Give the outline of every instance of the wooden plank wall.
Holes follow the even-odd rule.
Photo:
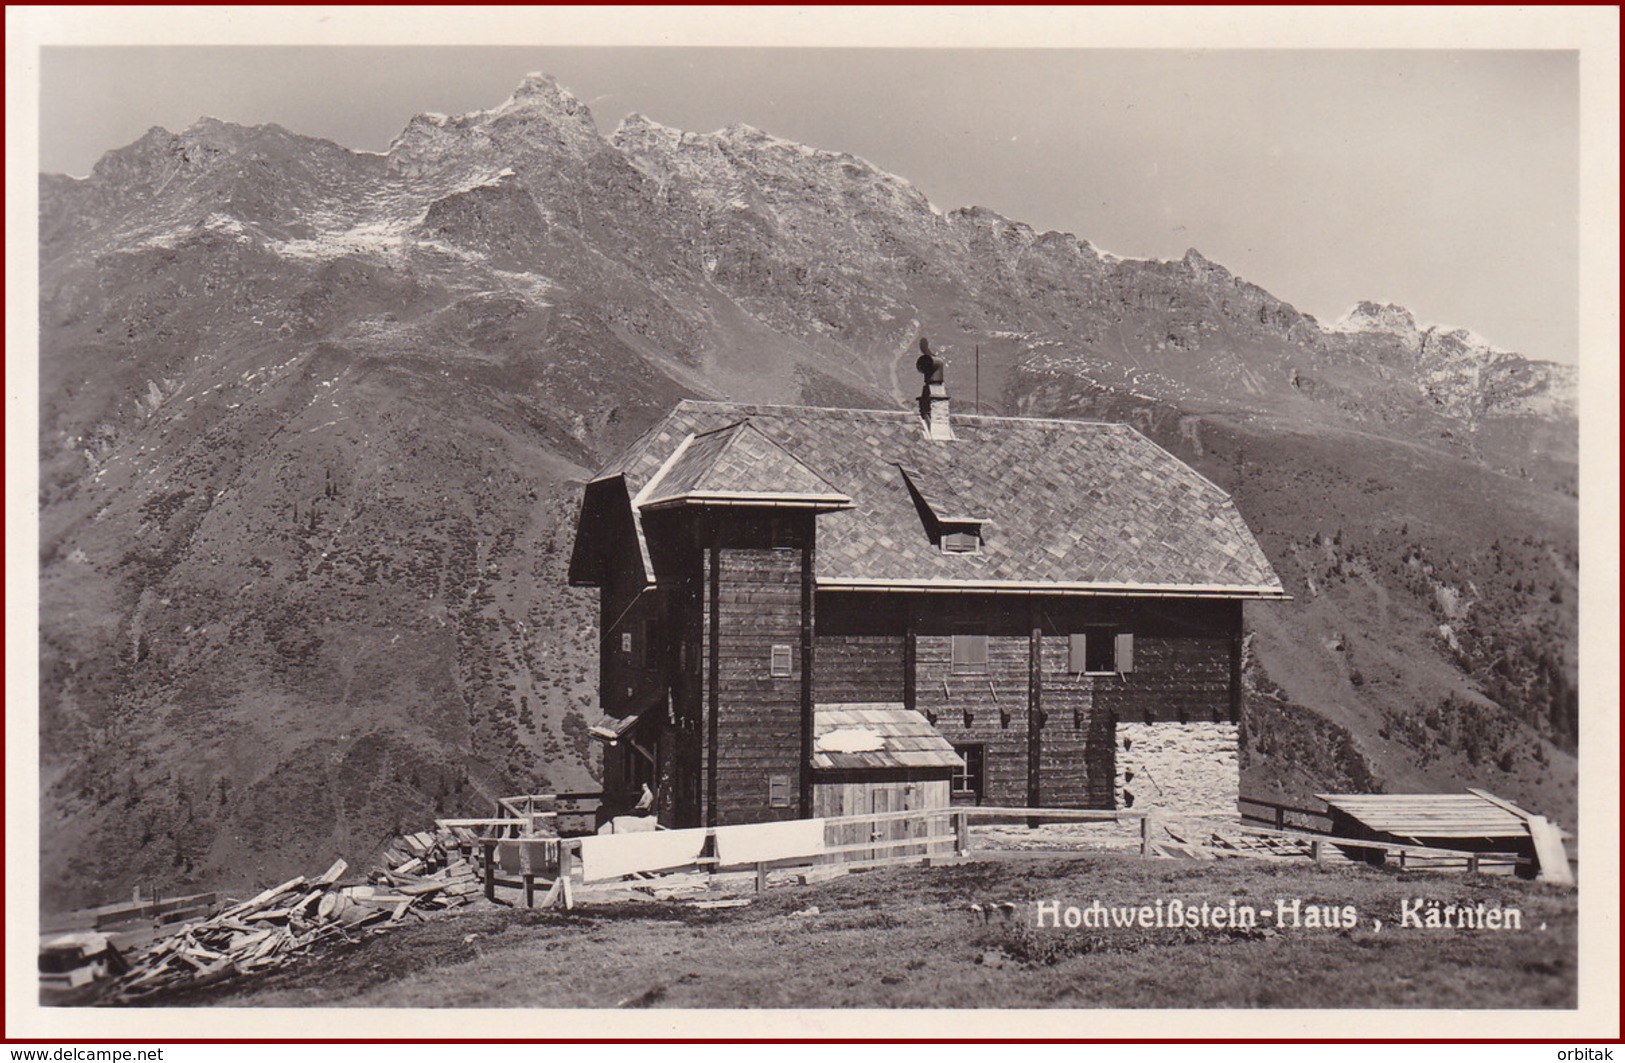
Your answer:
[[[769,777],[774,774],[789,775],[792,796],[799,793],[802,776],[801,550],[730,547],[717,551],[716,709],[716,805],[711,823],[721,825],[797,818],[802,815],[799,799],[775,809],[769,800]],[[791,646],[790,675],[776,678],[769,675],[772,646]]]
[[[825,593],[816,596],[817,624],[814,685],[814,701],[821,704],[890,702],[904,703],[907,602],[897,595]]]
[[[1069,641],[1066,635],[1046,635],[1043,640],[1044,679],[1041,777],[1043,802],[1048,806],[1064,808],[1110,808],[1114,806],[1115,749],[1113,716],[1095,707],[1096,678],[1069,674]]]
[[[936,729],[951,743],[984,743],[984,802],[1018,807],[1027,805],[1027,711],[1029,635],[992,635],[988,641],[988,666],[986,675],[953,675],[950,669],[950,636],[927,633],[916,638],[916,708],[935,720]]]
[[[1036,615],[1041,634],[1039,769],[1041,803],[1050,807],[1112,808],[1114,800],[1116,722],[1220,721],[1233,719],[1232,655],[1241,620],[1240,603],[1166,600],[1141,601],[1047,598],[1019,601],[959,597],[951,601],[920,603],[915,616],[915,704],[950,742],[984,744],[984,803],[1029,804],[1026,704],[1030,681],[1030,618]],[[1099,629],[1096,625],[1112,625],[1135,636],[1134,671],[1120,675],[1075,675],[1069,671],[1068,634]],[[989,634],[989,666],[987,676],[953,675],[950,669],[950,632]]]
[[[900,704],[904,701],[903,634],[879,635],[828,634],[821,631],[816,639],[814,701],[821,704],[890,702]]]
[[[828,818],[876,813],[946,808],[950,805],[949,779],[940,772],[871,773],[871,778],[865,779],[851,773],[820,773],[813,778],[813,816]],[[859,844],[874,840],[903,840],[925,830],[925,826],[900,820],[834,825],[826,830],[826,845]],[[911,855],[913,847],[904,847],[874,854],[878,857]],[[939,822],[934,829],[939,833],[946,832],[947,827]]]
[[[1231,639],[1226,635],[1211,637],[1135,635],[1135,672],[1122,678],[1085,679],[1096,683],[1094,698],[1097,707],[1123,722],[1232,722],[1231,675]]]
[[[656,592],[646,590],[641,558],[629,528],[625,535],[616,537],[598,574],[602,580],[598,629],[599,705],[609,715],[619,716],[632,712],[659,682],[658,672],[642,667],[641,646],[644,619],[659,614]],[[603,786],[613,805],[623,800],[631,790],[629,758],[637,755],[625,741],[605,748]],[[632,654],[621,651],[621,633],[632,632],[636,641]]]

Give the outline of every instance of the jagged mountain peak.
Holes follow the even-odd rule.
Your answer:
[[[584,119],[590,124],[592,120],[590,110],[585,103],[564,87],[552,75],[542,72],[532,72],[526,74],[519,84],[505,101],[491,112],[486,112],[494,116],[511,113],[516,110],[536,110],[540,109]]]
[[[684,140],[693,135],[661,123],[639,112],[631,112],[622,119],[608,139],[611,145],[624,153],[636,155],[646,151],[664,148],[668,149],[680,146]]]
[[[1404,333],[1419,331],[1414,316],[1410,310],[1396,304],[1362,300],[1332,326],[1341,331],[1378,331]]]
[[[527,72],[522,78],[512,95],[516,97],[523,96],[537,96],[553,94],[562,94],[574,99],[573,94],[561,86],[552,74],[538,70]]]
[[[1329,326],[1329,331],[1353,333],[1385,333],[1398,337],[1414,350],[1429,349],[1458,355],[1468,353],[1486,356],[1506,357],[1514,354],[1496,347],[1487,339],[1467,328],[1444,324],[1426,324],[1418,322],[1413,312],[1407,308],[1396,304],[1361,301],[1333,325]]]
[[[1212,282],[1225,283],[1234,280],[1234,275],[1226,267],[1207,258],[1195,247],[1187,249],[1182,261],[1196,279]]]
[[[213,115],[202,114],[177,135],[184,137],[224,136],[251,134],[267,132],[291,136],[296,136],[284,127],[274,122],[249,125],[220,118]]]
[[[455,129],[485,124],[497,119],[523,113],[532,116],[554,115],[574,119],[576,124],[592,125],[592,116],[588,106],[550,75],[542,72],[532,72],[527,74],[507,97],[494,107],[476,109],[453,116],[433,111],[419,113],[410,120],[406,128]]]
[[[458,179],[474,169],[518,165],[546,156],[585,158],[611,149],[598,131],[589,107],[545,73],[529,73],[503,102],[494,107],[451,116],[429,111],[414,116],[385,152],[391,167],[408,178],[443,173]]]

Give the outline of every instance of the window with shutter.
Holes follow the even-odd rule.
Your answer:
[[[1120,673],[1128,673],[1134,671],[1133,656],[1134,637],[1132,633],[1122,632],[1115,636],[1116,671]]]
[[[1123,674],[1133,671],[1133,634],[1126,632],[1117,632],[1104,628],[1094,631],[1070,634],[1068,669],[1072,674]]]
[[[1087,671],[1087,635],[1082,633],[1074,633],[1069,636],[1069,656],[1068,671],[1074,674],[1082,673]]]
[[[987,672],[988,658],[988,636],[967,634],[951,636],[951,672],[955,674],[978,674]]]
[[[771,649],[770,668],[770,677],[790,677],[792,673],[792,647],[787,644],[774,644]]]

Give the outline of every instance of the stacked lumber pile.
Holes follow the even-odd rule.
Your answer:
[[[400,838],[385,848],[382,863],[372,871],[369,884],[339,885],[349,866],[341,858],[314,881],[298,876],[125,955],[130,971],[110,984],[103,1001],[116,1004],[136,1002],[161,993],[200,986],[281,967],[321,943],[338,940],[352,943],[361,932],[379,932],[410,917],[424,919],[424,912],[459,907],[479,897],[481,888],[474,866],[457,852],[455,841],[421,833]]]
[[[185,926],[125,955],[129,970],[109,987],[105,999],[113,1003],[137,1001],[161,992],[215,983],[237,975],[278,967],[326,938],[344,934],[349,923],[332,917],[338,881],[348,868],[340,859],[315,881],[298,876],[242,902],[228,906],[207,920]]]
[[[384,848],[381,863],[371,872],[372,894],[366,894],[367,887],[353,887],[347,891],[355,900],[364,895],[369,903],[393,903],[399,906],[402,916],[408,913],[420,915],[422,911],[460,907],[479,896],[482,889],[475,866],[468,857],[466,843],[451,831],[443,829],[435,833],[423,832],[403,836]]]

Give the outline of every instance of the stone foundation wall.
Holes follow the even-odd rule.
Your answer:
[[[1236,815],[1240,781],[1237,724],[1226,722],[1176,723],[1118,723],[1116,730],[1116,801],[1118,809],[1154,809],[1193,815]]]

